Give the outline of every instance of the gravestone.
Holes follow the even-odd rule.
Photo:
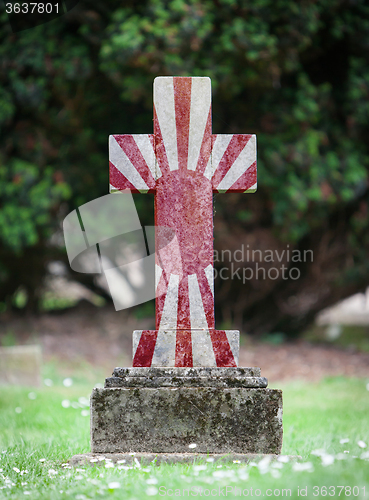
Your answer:
[[[133,368],[115,368],[112,376],[105,380],[105,388],[95,388],[91,396],[91,446],[94,453],[237,453],[279,453],[282,445],[282,393],[278,390],[267,389],[267,380],[261,376],[259,368],[238,368],[239,331],[215,330],[213,276],[213,192],[238,192],[251,193],[256,191],[256,136],[248,134],[213,135],[211,129],[211,83],[208,77],[157,77],[154,82],[154,134],[122,135],[109,136],[110,192],[127,191],[155,194],[156,296],[156,330],[133,331]],[[174,231],[176,244],[170,244]]]
[[[0,385],[12,385],[39,386],[41,385],[41,370],[42,358],[41,347],[38,345],[24,345],[18,346],[0,347]]]

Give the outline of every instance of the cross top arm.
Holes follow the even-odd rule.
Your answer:
[[[155,192],[157,180],[177,170],[195,172],[211,181],[213,192],[255,192],[257,188],[256,136],[249,134],[211,134],[211,86],[209,78],[197,77],[157,77],[154,83],[154,134],[142,134],[110,135],[109,140],[110,193],[128,189],[134,192],[146,193]]]

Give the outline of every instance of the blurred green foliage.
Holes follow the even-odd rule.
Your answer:
[[[17,33],[12,33],[4,11],[0,18],[0,128],[1,132],[0,181],[0,239],[3,249],[0,253],[0,300],[15,291],[9,280],[15,278],[8,270],[27,259],[28,249],[35,246],[50,247],[50,236],[59,229],[61,219],[73,208],[108,192],[107,138],[110,133],[150,133],[152,129],[152,81],[158,75],[206,75],[213,79],[213,133],[257,133],[259,146],[258,161],[260,193],[267,214],[255,223],[265,225],[281,240],[298,243],[316,228],[321,228],[344,207],[351,207],[349,236],[354,254],[359,260],[365,257],[359,252],[368,247],[369,85],[369,6],[365,0],[304,0],[298,3],[287,0],[162,0],[111,2],[81,0],[72,11],[52,22]],[[232,215],[242,225],[255,224],[250,203],[246,201]],[[149,201],[137,196],[143,223],[152,223],[151,210],[143,210]],[[44,250],[39,274],[48,260],[56,256]],[[24,283],[23,274],[17,273],[18,287]]]
[[[24,247],[34,245],[38,241],[39,231],[43,231],[45,238],[52,236],[50,229],[53,225],[52,216],[52,210],[61,200],[70,198],[71,192],[70,186],[64,182],[56,182],[53,178],[53,168],[38,169],[37,166],[18,159],[9,159],[8,168],[4,165],[0,165],[0,194],[3,205],[0,215],[0,232],[3,242],[17,253]]]

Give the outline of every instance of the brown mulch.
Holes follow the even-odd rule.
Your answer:
[[[101,369],[108,375],[115,366],[131,366],[132,331],[136,329],[154,329],[153,320],[138,320],[124,311],[117,312],[111,307],[97,308],[85,302],[73,309],[63,313],[44,314],[38,317],[7,317],[3,315],[0,324],[0,345],[2,336],[8,334],[14,335],[18,344],[41,343],[45,361],[56,360],[77,365],[82,361],[86,361],[95,367]],[[326,345],[311,344],[303,341],[288,342],[278,345],[258,342],[248,339],[241,348],[239,366],[260,366],[263,374],[273,385],[276,381],[297,379],[316,381],[328,376],[369,377],[369,353],[355,352]]]

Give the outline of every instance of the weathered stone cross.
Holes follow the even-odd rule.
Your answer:
[[[257,179],[256,166],[256,135],[211,135],[211,80],[205,77],[157,77],[154,82],[154,134],[122,135],[110,136],[109,151],[111,192],[129,189],[134,192],[155,193],[156,259],[156,331],[134,331],[133,343],[134,347],[133,366],[140,367],[158,366],[177,367],[207,366],[230,367],[238,365],[239,332],[215,330],[213,286],[213,192],[255,192]],[[175,231],[175,244],[169,242],[168,233],[162,228],[169,228]]]

